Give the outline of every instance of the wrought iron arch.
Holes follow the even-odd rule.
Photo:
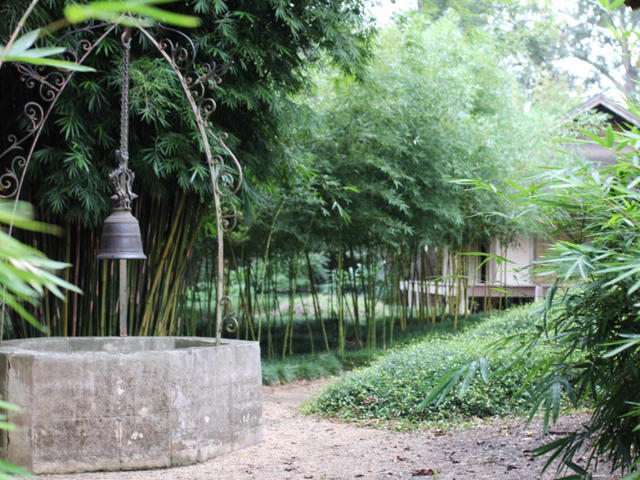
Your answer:
[[[208,95],[208,83],[211,79],[217,84],[222,82],[221,76],[229,66],[210,63],[199,66],[199,71],[194,67],[196,48],[188,36],[178,30],[162,27],[183,37],[189,46],[185,47],[168,39],[158,40],[145,28],[139,25],[138,29],[167,61],[179,80],[196,122],[210,174],[216,218],[217,254],[216,343],[220,344],[223,324],[231,334],[237,329],[238,323],[234,313],[224,313],[231,309],[231,299],[223,295],[224,263],[224,234],[234,228],[241,215],[230,198],[238,192],[243,182],[242,168],[237,158],[224,142],[226,136],[213,134],[208,128],[210,115],[216,110],[216,101]],[[9,163],[4,172],[0,174],[0,199],[14,199],[14,211],[17,206],[24,182],[26,172],[44,127],[58,100],[69,83],[75,72],[71,71],[65,74],[58,70],[47,72],[44,68],[21,64],[16,64],[21,80],[30,88],[37,88],[42,104],[31,100],[24,105],[23,112],[30,123],[26,134],[20,138],[13,134],[8,135],[9,147],[0,153],[0,160]],[[118,24],[101,24],[86,27],[69,33],[65,36],[80,32],[91,32],[106,27],[105,31],[93,42],[86,39],[80,41],[76,50],[68,53],[76,63],[83,64],[97,46],[117,28]],[[210,139],[221,148],[231,160],[234,168],[227,168],[223,156],[212,151]],[[13,225],[9,225],[9,235],[13,230]]]

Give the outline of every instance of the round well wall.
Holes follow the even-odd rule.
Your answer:
[[[262,403],[260,354],[257,342],[226,340],[218,347],[213,339],[193,337],[76,337],[31,339],[4,342],[0,350],[0,394],[4,399],[23,408],[21,412],[9,412],[9,421],[18,426],[15,431],[2,434],[2,451],[5,458],[35,473],[64,473],[84,471],[149,468],[191,464],[258,442],[262,439],[261,420]]]

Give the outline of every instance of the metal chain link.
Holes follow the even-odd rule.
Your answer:
[[[120,142],[120,164],[126,167],[129,157],[128,147],[129,125],[129,95],[130,73],[130,58],[131,36],[130,28],[126,26],[121,37],[123,48],[122,71],[121,102]]]

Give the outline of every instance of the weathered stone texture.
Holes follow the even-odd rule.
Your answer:
[[[9,420],[17,426],[16,431],[4,433],[1,444],[3,457],[36,473],[63,473],[85,471],[130,469],[190,464],[258,442],[262,439],[261,418],[262,408],[259,346],[254,342],[226,340],[217,348],[210,339],[190,337],[97,337],[93,338],[53,338],[10,341],[0,348],[0,393],[5,400],[23,407],[22,412],[9,412]]]

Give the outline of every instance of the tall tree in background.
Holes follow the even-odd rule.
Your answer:
[[[495,39],[496,48],[500,53],[503,62],[517,77],[529,94],[540,80],[547,76],[549,71],[553,70],[552,63],[558,56],[558,44],[561,38],[561,25],[549,2],[542,0],[501,0],[497,1],[445,0],[423,0],[418,8],[436,20],[450,10],[455,12],[460,16],[462,26],[468,34],[474,35],[481,31]],[[481,40],[482,32],[477,40]]]
[[[409,279],[409,269],[424,252],[448,249],[456,253],[468,250],[497,236],[508,242],[521,226],[507,219],[511,212],[492,202],[494,195],[449,180],[474,177],[508,188],[504,182],[534,164],[541,165],[550,149],[549,118],[533,109],[525,113],[522,92],[515,78],[501,67],[498,41],[488,32],[468,35],[460,18],[452,11],[435,21],[420,12],[407,15],[403,22],[379,34],[368,71],[358,80],[323,67],[315,90],[296,98],[307,115],[285,140],[297,171],[291,170],[288,181],[266,195],[269,200],[261,204],[237,248],[244,251],[245,275],[249,265],[268,258],[294,259],[302,253],[323,252],[329,255],[336,285],[336,318],[345,319],[344,306],[350,301],[356,323],[359,301],[367,324],[367,345],[375,345],[376,302],[383,291],[397,307],[404,305],[398,281]],[[436,274],[436,264],[431,270],[421,269],[423,285]],[[485,215],[488,210],[502,211],[500,215]],[[347,283],[350,299],[344,299]],[[243,298],[257,297],[249,291]]]
[[[637,44],[637,30],[640,25],[640,11],[634,11],[624,5],[614,10],[606,9],[600,3],[587,0],[578,0],[574,3],[565,3],[563,12],[568,17],[564,31],[564,39],[559,46],[561,56],[577,58],[590,67],[592,72],[588,79],[589,83],[594,83],[603,88],[606,84],[605,79],[612,83],[617,89],[626,94],[628,98],[636,98],[638,93],[639,70],[637,65],[640,57],[640,49]]]
[[[635,31],[640,24],[640,11],[634,11],[623,6],[614,10],[606,9],[606,3],[589,0],[576,0],[560,2],[548,2],[544,0],[499,1],[439,0],[424,0],[419,7],[436,19],[449,9],[457,12],[469,31],[476,28],[492,31],[501,41],[502,48],[507,54],[505,63],[518,77],[528,91],[534,91],[540,82],[548,82],[550,78],[562,82],[563,76],[568,75],[573,86],[572,95],[582,94],[585,88],[595,85],[604,90],[612,85],[629,98],[637,97],[638,89],[640,49],[637,44]],[[583,63],[581,67],[573,63],[563,65],[562,60],[576,59]],[[585,80],[583,73],[586,69],[588,73]]]

